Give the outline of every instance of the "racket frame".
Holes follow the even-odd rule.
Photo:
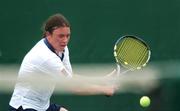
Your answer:
[[[136,36],[132,35],[127,35],[120,37],[116,42],[114,46],[114,52],[113,53],[116,61],[118,73],[123,74],[129,72],[127,71],[132,71],[136,69],[142,69],[140,68],[145,67],[148,62],[149,62],[151,54],[150,48],[148,44],[142,39]],[[139,67],[133,68],[129,68],[125,67],[126,63],[125,61],[119,61],[117,57],[116,48],[117,50],[117,44],[122,40],[126,38],[129,38],[127,37],[132,38],[140,42],[146,47],[147,47],[148,53],[148,57],[145,63]],[[119,66],[121,66],[126,69],[126,70],[122,72],[121,70],[123,69]]]

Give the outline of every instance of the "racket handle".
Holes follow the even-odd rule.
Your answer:
[[[120,65],[118,64],[116,64],[117,68],[116,66],[116,72],[117,76],[120,76]]]

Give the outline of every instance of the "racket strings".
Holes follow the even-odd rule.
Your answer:
[[[146,61],[147,63],[148,57],[148,51],[147,50],[149,49],[145,48],[144,49],[143,51],[142,49],[141,56],[141,57],[138,62],[140,65],[145,65]]]
[[[126,66],[126,67],[135,68],[139,67],[143,65],[147,62],[148,56],[148,50],[146,46],[140,42],[132,38],[127,38],[125,39],[119,43],[117,44],[117,48],[118,47],[116,51],[117,51],[117,57],[120,61],[118,62],[124,62],[123,64],[127,65]]]
[[[147,50],[147,46],[146,48],[143,44],[136,41],[138,46],[135,48],[139,49],[137,52],[138,56],[137,54],[138,60],[135,62],[137,62],[137,66],[140,65],[142,65],[146,62],[147,58],[146,60]]]
[[[128,45],[127,47],[127,45],[129,41],[127,39],[126,42],[122,42],[122,46],[120,46],[117,52],[118,54],[118,57],[121,57],[119,56],[124,57],[121,59],[124,59],[126,57],[127,53],[126,49],[127,50],[132,46]],[[118,52],[122,51],[122,53],[120,53]],[[126,60],[126,62],[127,62],[127,61]]]

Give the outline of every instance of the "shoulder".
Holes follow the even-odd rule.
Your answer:
[[[48,48],[45,44],[44,41],[44,39],[41,39],[40,41],[36,43],[36,44],[26,55],[24,59],[29,62],[42,62],[48,60],[46,59],[57,58],[56,54],[55,54],[50,50]]]

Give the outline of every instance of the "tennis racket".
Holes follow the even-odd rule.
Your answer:
[[[145,41],[141,39],[136,36],[130,35],[125,35],[117,40],[114,46],[114,55],[117,65],[117,69],[120,69],[117,72],[118,75],[123,74],[129,71],[132,71],[140,69],[143,67],[145,67],[149,60],[151,55],[150,47],[148,45]],[[122,69],[122,68],[123,67],[123,68],[123,72]]]

